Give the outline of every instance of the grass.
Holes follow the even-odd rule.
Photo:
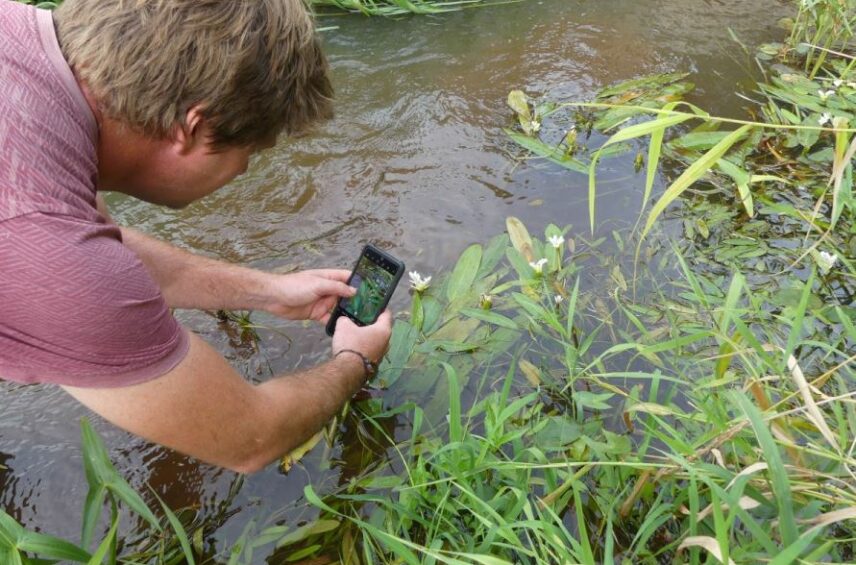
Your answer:
[[[269,562],[358,563],[775,563],[853,562],[856,558],[856,239],[852,182],[856,103],[850,44],[854,6],[847,0],[799,2],[787,43],[760,48],[757,58],[788,64],[759,85],[747,120],[717,118],[684,100],[692,87],[681,74],[646,77],[604,89],[593,103],[536,102],[516,91],[508,98],[518,123],[507,134],[528,156],[588,177],[590,184],[590,230],[548,224],[535,235],[517,218],[507,219],[507,232],[482,245],[470,245],[447,273],[433,273],[432,286],[413,295],[409,315],[396,321],[391,346],[375,384],[384,396],[355,401],[336,421],[361,453],[354,474],[340,485],[309,485],[303,495],[316,512],[298,526],[284,514],[250,520],[241,536],[207,557],[194,541],[204,526],[188,528],[168,508],[148,509],[115,472],[95,435],[83,426],[89,489],[80,546],[28,532],[0,513],[0,562],[27,563],[38,557],[98,562],[99,556],[129,563],[255,563],[260,555]],[[634,230],[595,236],[598,162],[636,151],[643,196],[638,224]],[[146,548],[119,544],[118,505],[139,515]],[[95,525],[105,504],[111,509],[106,534],[97,537]],[[225,316],[242,330],[253,330],[248,314]]]
[[[623,297],[617,280],[604,318],[594,293],[579,291],[579,264],[567,260],[566,252],[539,276],[516,257],[550,258],[553,247],[545,242],[558,228],[548,227],[544,243],[530,237],[515,221],[508,222],[517,245],[502,237],[484,250],[485,263],[471,261],[466,269],[476,273],[500,256],[492,289],[494,322],[474,323],[454,305],[476,301],[482,286],[462,296],[448,296],[448,282],[420,297],[420,301],[445,304],[435,323],[417,330],[405,321],[396,324],[396,339],[414,339],[413,354],[403,357],[407,372],[389,388],[410,387],[401,378],[436,379],[428,389],[446,398],[433,415],[431,404],[410,409],[411,437],[393,443],[395,456],[345,490],[321,496],[309,487],[305,495],[331,517],[355,527],[363,539],[361,551],[350,545],[344,562],[392,562],[495,563],[704,561],[704,553],[743,562],[824,555],[845,562],[852,559],[856,489],[851,473],[856,422],[852,390],[856,336],[852,329],[825,338],[822,357],[808,378],[791,353],[813,346],[817,337],[802,333],[801,328],[824,327],[808,300],[815,278],[806,281],[795,309],[781,310],[737,273],[729,281],[684,270],[641,302]],[[444,350],[446,333],[466,334],[467,354]],[[664,258],[687,266],[686,259],[674,248]],[[458,404],[473,393],[470,409]],[[386,375],[397,359],[387,361]],[[555,294],[566,296],[557,306]]]

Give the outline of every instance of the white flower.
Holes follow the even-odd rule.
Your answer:
[[[831,114],[827,113],[823,113],[818,119],[818,123],[821,127],[828,123],[832,120],[832,118]]]
[[[833,86],[836,88],[840,87],[843,83],[843,80],[841,79],[837,79],[833,80]]]
[[[531,262],[529,263],[535,272],[535,273],[539,275],[543,273],[543,266],[549,261],[545,258],[541,258],[536,262]]]
[[[424,292],[429,287],[432,277],[428,276],[424,278],[416,271],[412,271],[408,273],[410,281],[411,288],[418,292]]]
[[[852,89],[856,89],[856,82],[847,82],[846,85],[847,86]]]
[[[549,243],[556,249],[558,249],[561,247],[565,240],[561,235],[553,235],[548,238]]]
[[[533,132],[537,132],[540,130],[541,124],[538,120],[532,120],[530,123],[530,127]]]
[[[835,90],[818,90],[817,92],[820,97],[822,101],[826,101],[828,98],[836,93]]]
[[[555,295],[554,297],[554,301],[556,305],[558,305],[562,303],[564,299],[561,295]]]
[[[827,273],[834,267],[838,260],[838,256],[833,253],[828,253],[824,251],[820,251],[816,257],[816,260],[820,268],[823,273]]]

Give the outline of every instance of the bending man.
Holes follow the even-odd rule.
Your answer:
[[[141,436],[200,459],[242,472],[254,472],[311,436],[359,389],[387,347],[392,323],[388,311],[371,327],[359,328],[344,317],[338,321],[331,360],[307,371],[275,378],[255,387],[244,381],[215,350],[175,321],[169,308],[264,310],[287,318],[324,321],[338,297],[353,295],[344,270],[317,270],[288,275],[273,275],[196,256],[111,222],[96,192],[112,189],[155,204],[180,208],[218,189],[245,170],[251,153],[272,145],[280,133],[294,134],[331,115],[332,91],[312,20],[299,0],[257,0],[249,3],[224,0],[66,0],[55,14],[6,0],[0,0],[0,369],[0,378],[25,383],[54,383],[115,424]]]

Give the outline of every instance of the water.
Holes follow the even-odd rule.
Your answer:
[[[321,23],[339,27],[324,34],[337,92],[337,117],[308,137],[285,142],[255,159],[249,172],[215,195],[180,212],[165,211],[118,196],[108,198],[116,221],[141,228],[197,252],[262,268],[289,269],[351,265],[364,241],[374,241],[426,275],[449,269],[465,246],[503,232],[506,215],[517,215],[529,226],[574,224],[574,231],[588,231],[585,177],[536,161],[518,163],[501,129],[512,124],[505,100],[510,89],[521,88],[531,95],[582,101],[607,84],[654,72],[687,71],[698,86],[690,100],[715,113],[738,116],[749,103],[734,93],[751,87],[754,64],[729,37],[729,27],[749,47],[781,35],[774,22],[790,12],[789,3],[773,0],[531,0],[521,3],[431,17],[384,20],[353,16],[326,18]],[[76,424],[86,411],[56,388],[0,383],[0,505],[28,527],[76,540],[86,487]],[[190,460],[96,421],[118,468],[138,490],[149,484],[174,508],[193,507],[207,516],[214,514],[236,479],[234,474]],[[213,343],[247,378],[258,379],[318,362],[328,355],[329,342],[322,329],[254,315],[253,319],[278,331],[261,331],[260,353],[233,345],[213,315],[181,312],[180,319]],[[342,480],[349,469],[317,470],[317,452],[285,477],[273,467],[248,478],[230,508],[235,513],[209,541],[223,546],[236,538],[253,515],[264,515],[295,502],[310,479],[320,492]],[[598,205],[599,232],[632,224],[638,211],[645,176],[633,173],[632,155],[603,164]],[[407,302],[406,292],[399,292],[392,306],[402,308]],[[299,520],[304,510],[289,512],[289,524]]]

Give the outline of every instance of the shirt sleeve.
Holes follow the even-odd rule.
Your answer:
[[[49,383],[79,387],[101,388],[127,386],[156,378],[170,371],[185,357],[189,346],[187,333],[172,315],[159,288],[137,256],[121,242],[121,231],[113,225],[86,221],[67,216],[33,213],[0,222],[0,378],[23,383]]]

